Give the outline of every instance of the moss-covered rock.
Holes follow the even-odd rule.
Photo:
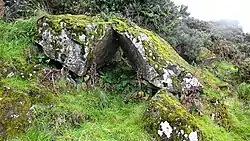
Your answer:
[[[27,124],[27,122],[29,115],[29,108],[31,104],[31,102],[29,99],[27,94],[23,92],[18,90],[14,90],[7,86],[0,84],[0,132],[0,140],[3,139],[8,138],[6,137],[16,135],[23,132]]]
[[[36,86],[32,86],[28,89],[27,90],[23,90],[19,88],[15,88],[4,83],[0,81],[0,140],[5,139],[6,139],[11,136],[16,136],[24,132],[28,125],[31,120],[31,116],[30,109],[33,105],[38,104],[45,105],[49,105],[53,95],[50,91],[45,88]]]
[[[41,72],[42,74],[42,69],[40,64],[36,64],[32,62],[28,63],[24,61],[18,60],[18,58],[12,58],[12,60],[5,61],[1,60],[0,61],[0,78],[4,78],[19,77],[23,79],[25,79],[29,80],[37,78],[40,74]]]
[[[164,40],[153,32],[141,28],[132,23],[126,22],[116,19],[112,19],[106,22],[98,17],[90,17],[83,15],[74,16],[72,15],[66,15],[52,16],[48,15],[43,17],[38,20],[37,37],[36,42],[41,45],[46,55],[51,58],[61,63],[70,70],[80,76],[85,75],[93,63],[97,69],[100,68],[109,62],[113,57],[120,45],[124,53],[132,65],[135,71],[140,71],[144,79],[148,81],[155,86],[159,88],[165,88],[170,91],[176,93],[185,93],[190,90],[202,87],[201,83],[191,74],[195,72],[192,66],[179,56],[177,52]],[[176,88],[175,86],[180,86],[180,88]],[[178,84],[174,86],[177,82]]]
[[[112,30],[110,25],[105,22],[101,19],[84,16],[60,15],[62,16],[44,16],[38,20],[37,37],[36,42],[41,45],[43,49],[45,54],[49,57],[61,63],[70,70],[80,76],[84,75],[93,63],[95,63],[97,68],[101,67],[111,60],[117,49],[118,45],[116,42],[113,30]]]
[[[144,116],[144,119],[147,124],[146,126],[146,130],[157,140],[168,140],[173,141],[182,140],[195,141],[202,140],[202,133],[199,129],[196,122],[195,118],[190,114],[187,111],[171,93],[166,92],[166,90],[161,90],[154,96],[150,102],[150,105]]]

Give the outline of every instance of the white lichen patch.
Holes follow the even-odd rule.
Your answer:
[[[192,131],[189,135],[189,141],[198,141],[198,138],[197,131],[193,132]]]
[[[202,87],[202,86],[198,79],[194,77],[189,73],[188,73],[184,79],[183,77],[182,87],[182,91],[189,90],[192,88],[195,88]]]
[[[180,131],[182,135],[184,135],[184,131],[182,130]]]
[[[140,36],[138,36],[139,39],[143,41],[149,41],[149,37],[144,33],[140,33]]]
[[[79,40],[83,42],[86,40],[86,35],[82,34],[83,35],[79,36]]]
[[[215,119],[215,115],[216,114],[212,113],[211,118],[211,120],[214,120]]]
[[[170,138],[173,130],[169,123],[166,121],[165,122],[161,122],[160,126],[160,130],[158,130],[158,135],[163,136],[164,134],[168,137],[166,138]]]

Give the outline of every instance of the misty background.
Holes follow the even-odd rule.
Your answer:
[[[250,20],[248,17],[248,13],[250,13],[250,1],[248,0],[236,0],[238,1],[232,0],[174,0],[176,4],[180,5],[183,4],[188,6],[188,12],[190,12],[191,16],[192,16],[201,20],[210,21],[217,21],[221,20],[226,21],[230,23],[231,21],[234,25],[236,23],[243,27],[244,32],[250,32]]]

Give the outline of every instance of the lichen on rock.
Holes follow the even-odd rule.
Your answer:
[[[84,75],[92,64],[94,59],[98,69],[104,65],[112,59],[112,55],[116,52],[117,46],[113,31],[109,25],[101,20],[101,18],[98,22],[97,18],[92,18],[85,16],[76,16],[67,15],[63,16],[44,16],[38,20],[38,24],[36,41],[43,49],[45,54],[49,57],[61,63],[66,68],[80,76]]]
[[[46,55],[51,58],[63,64],[63,66],[80,76],[85,75],[92,64],[96,64],[97,69],[100,68],[109,62],[113,58],[119,47],[121,47],[125,55],[129,60],[135,71],[140,71],[142,74],[142,78],[146,80],[150,83],[159,88],[164,88],[174,93],[185,93],[182,91],[188,91],[202,86],[202,84],[192,75],[193,69],[186,61],[182,59],[174,49],[165,41],[162,38],[150,31],[143,29],[132,23],[126,22],[116,19],[112,19],[106,22],[99,18],[95,17],[90,17],[82,15],[77,16],[69,15],[60,15],[58,16],[44,16],[38,20],[37,38],[36,40],[39,45],[41,45]],[[181,88],[177,88],[176,86],[181,86]]]
[[[149,107],[144,116],[144,119],[146,123],[146,130],[152,135],[154,139],[158,140],[175,141],[179,140],[194,141],[202,140],[202,133],[199,129],[194,116],[191,115],[178,101],[172,94],[163,89],[157,93],[152,99],[150,103]]]
[[[29,108],[31,104],[31,103],[27,95],[21,91],[17,90],[14,90],[11,88],[2,84],[0,84],[0,140],[5,139],[7,136],[20,134],[20,133],[24,131],[29,115]]]
[[[192,76],[190,72],[193,72],[193,68],[185,61],[181,58],[175,50],[165,41],[160,37],[152,32],[141,28],[135,25],[126,23],[121,21],[115,20],[116,24],[113,25],[113,29],[118,33],[118,40],[120,41],[122,49],[123,49],[126,55],[132,64],[136,69],[141,71],[143,75],[143,78],[147,80],[154,85],[159,88],[165,88],[172,92],[180,93],[179,89],[174,87],[173,83],[180,83],[183,85],[183,89],[189,89],[198,87],[202,87],[201,83],[196,78]],[[197,81],[197,83],[185,83],[185,77],[192,77],[192,81],[193,80]],[[173,82],[174,78],[182,79],[177,82]],[[184,74],[189,74],[186,76]]]
[[[31,86],[29,90],[24,90],[11,86],[8,85],[0,81],[0,140],[3,140],[11,136],[16,136],[24,132],[25,130],[28,126],[29,122],[31,122],[31,117],[30,108],[34,105],[39,103],[40,104],[44,106],[50,104],[53,95],[50,91],[45,88],[36,86]]]

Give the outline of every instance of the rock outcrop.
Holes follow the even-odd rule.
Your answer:
[[[189,113],[183,107],[175,97],[170,93],[165,90],[160,90],[152,99],[150,103],[149,107],[145,115],[145,120],[147,124],[146,129],[154,136],[156,140],[169,141],[180,141],[184,140],[189,141],[195,141],[202,140],[202,133],[199,129],[194,117]]]
[[[128,23],[115,19],[109,21],[105,21],[99,18],[95,17],[64,15],[59,16],[44,16],[38,20],[37,36],[36,41],[43,49],[45,54],[49,57],[63,64],[63,66],[67,68],[79,76],[82,76],[86,74],[92,65],[95,65],[96,69],[99,69],[109,62],[110,62],[118,48],[120,46],[126,56],[135,70],[136,71],[141,71],[143,78],[158,88],[165,88],[171,92],[176,93],[184,93],[192,89],[199,89],[203,85],[192,75],[193,69],[190,65],[181,58],[169,44],[157,35],[150,31],[140,28],[132,23]]]
[[[176,95],[186,95],[190,94],[194,95],[200,91],[203,87],[199,80],[193,75],[194,71],[193,67],[180,57],[176,51],[165,41],[153,32],[143,29],[132,23],[121,21],[123,20],[113,19],[106,21],[97,17],[90,17],[82,15],[75,16],[71,15],[62,15],[54,16],[48,15],[39,19],[37,23],[37,32],[36,41],[43,49],[46,56],[61,63],[65,67],[79,76],[85,76],[92,67],[96,69],[102,68],[106,64],[110,62],[120,47],[129,61],[131,65],[136,72],[141,72],[142,78],[160,90],[151,101],[151,105],[146,113],[146,117],[148,126],[155,138],[161,140],[184,140],[197,141],[201,134],[194,122],[192,117],[180,103],[171,96],[170,92]]]

